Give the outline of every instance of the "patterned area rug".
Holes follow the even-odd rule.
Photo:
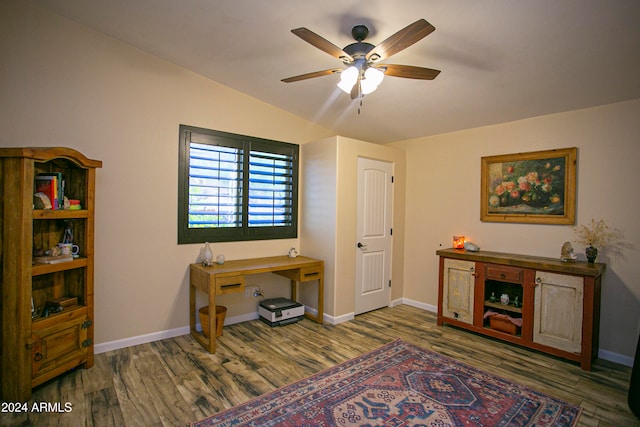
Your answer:
[[[398,339],[378,349],[297,382],[195,423],[191,426],[289,426],[293,427],[348,426],[537,426],[574,426],[581,412],[581,408],[471,367],[444,356],[415,346]]]

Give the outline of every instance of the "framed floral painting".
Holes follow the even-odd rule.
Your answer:
[[[560,149],[484,157],[481,160],[481,221],[494,222],[534,223],[549,224],[575,224],[576,167],[577,147]]]

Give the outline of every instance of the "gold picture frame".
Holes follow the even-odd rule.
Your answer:
[[[577,147],[483,157],[481,161],[481,221],[491,222],[554,224],[575,224],[576,173]]]

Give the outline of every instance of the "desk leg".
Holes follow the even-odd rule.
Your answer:
[[[190,330],[191,334],[195,336],[198,332],[196,330],[196,290],[194,286],[190,284],[189,287],[190,290],[189,295],[189,312]]]
[[[323,324],[324,298],[324,263],[325,262],[321,261],[320,275],[318,283],[318,298],[317,307],[318,313],[316,318],[318,323]]]
[[[209,298],[209,329],[208,348],[206,348],[211,354],[216,352],[216,313],[215,290],[215,283],[211,283],[208,294]]]
[[[324,292],[324,269],[322,264],[322,266],[318,280],[317,310],[317,315],[313,316],[310,314],[305,312],[305,317],[306,317],[318,323],[323,324],[323,314]],[[297,302],[297,284],[299,283],[292,279],[291,284],[291,289],[292,299]]]
[[[208,275],[200,273],[200,271],[192,267],[190,271],[189,300],[189,313],[190,331],[191,335],[203,348],[211,353],[216,352],[216,337],[215,294],[215,279],[210,278]],[[196,330],[196,318],[197,314],[196,303],[196,289],[204,290],[208,290],[208,298],[210,310],[209,325],[210,337],[206,338],[202,333]]]
[[[291,298],[293,301],[297,301],[297,283],[299,283],[295,280],[291,280]]]

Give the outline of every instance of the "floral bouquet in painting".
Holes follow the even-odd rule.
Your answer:
[[[492,174],[491,191],[489,198],[489,206],[494,207],[512,207],[523,205],[533,208],[552,208],[561,204],[564,199],[564,158],[508,162],[496,164],[500,169],[499,171],[494,170]]]

